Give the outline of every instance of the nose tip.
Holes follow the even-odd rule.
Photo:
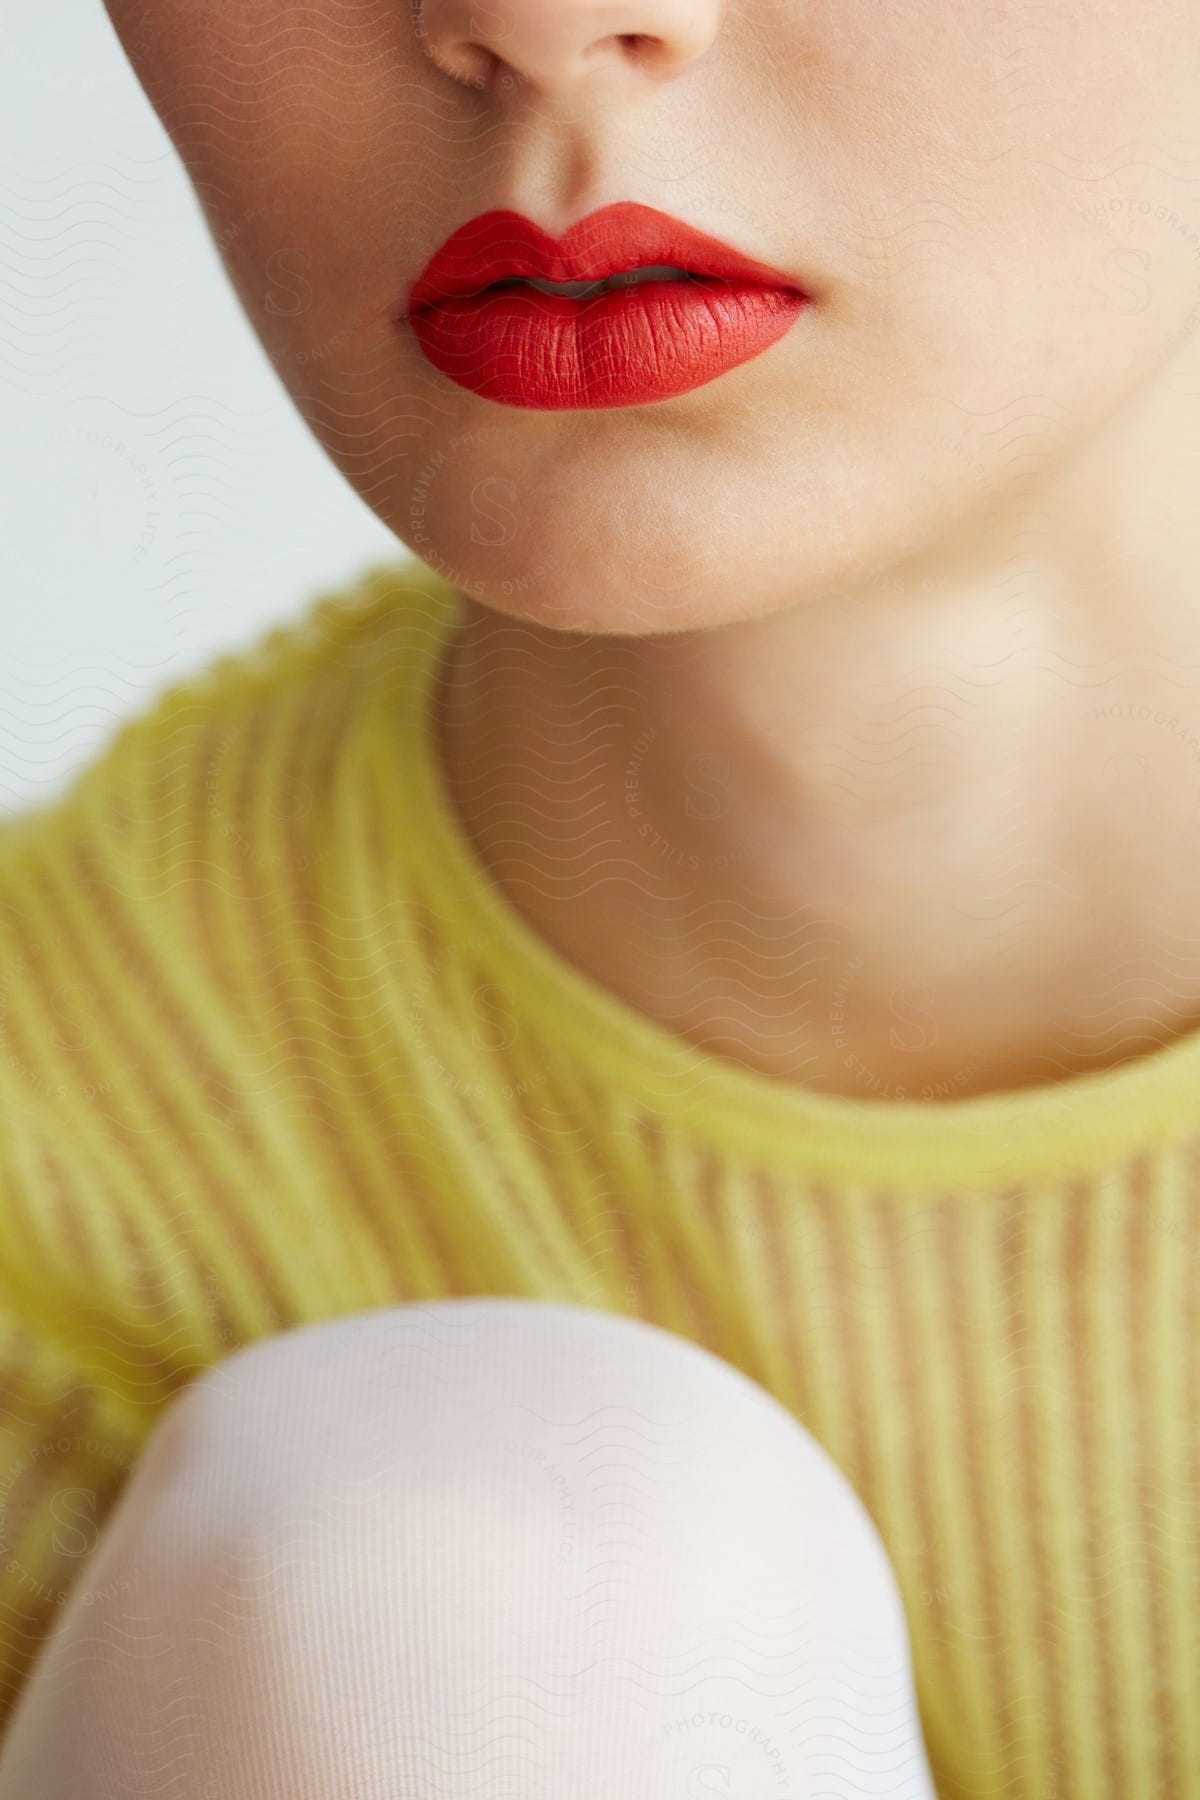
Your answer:
[[[423,48],[435,64],[454,79],[474,87],[486,87],[498,69],[506,69],[542,93],[575,91],[598,76],[624,71],[653,77],[676,75],[704,55],[715,38],[721,0],[490,0],[482,7],[477,0],[413,0],[414,23]]]

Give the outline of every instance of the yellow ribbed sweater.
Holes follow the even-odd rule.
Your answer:
[[[824,1445],[863,1497],[889,1550],[907,1610],[924,1732],[943,1800],[1192,1800],[1200,1795],[1200,1355],[1196,1269],[1200,1232],[1200,1033],[1120,1066],[1036,1089],[950,1101],[850,1099],[803,1090],[702,1051],[635,1011],[569,964],[508,904],[471,851],[431,753],[427,702],[458,601],[441,576],[409,560],[372,566],[346,593],[317,596],[297,623],[163,691],[65,792],[0,829],[0,1715],[5,1715],[157,1415],[179,1387],[242,1343],[296,1323],[417,1298],[494,1293],[536,1296],[639,1315],[706,1345],[774,1393]]]

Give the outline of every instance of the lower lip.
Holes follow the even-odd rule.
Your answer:
[[[809,301],[799,290],[713,279],[649,281],[578,299],[520,286],[430,304],[410,317],[417,343],[430,363],[458,386],[500,404],[537,409],[613,408],[662,400],[688,392],[762,353],[784,336]]]

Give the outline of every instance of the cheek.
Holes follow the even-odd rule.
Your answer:
[[[338,69],[348,83],[355,73],[349,52],[341,54],[337,20],[320,27],[321,6],[295,9],[308,17],[308,30],[283,0],[213,0],[199,8],[187,0],[155,0],[154,4],[109,0],[109,16],[139,81],[210,213],[239,206],[288,172],[327,154],[337,130],[338,99],[330,93]],[[329,49],[323,56],[317,47],[323,38]]]
[[[269,71],[255,72],[265,49],[259,42],[252,55],[244,18],[236,32],[192,17],[167,22],[149,39],[133,40],[139,56],[129,58],[187,173],[216,248],[255,325],[268,343],[313,303],[312,270],[318,267],[324,220],[319,201],[321,183],[310,171],[323,142],[331,136],[330,117],[336,115],[307,70],[312,50],[271,53]]]
[[[226,35],[219,20],[220,8],[207,8],[202,19],[179,0],[106,0],[108,15],[125,54],[154,109],[187,163],[185,148],[189,136],[200,131],[199,117],[206,92],[209,106],[215,102],[221,82],[221,68],[227,66]],[[192,120],[190,134],[186,122],[190,109]]]
[[[427,90],[417,84],[409,9],[344,0],[321,25],[326,3],[294,10],[278,0],[219,0],[200,9],[176,0],[164,8],[152,34],[114,8],[114,21],[139,47],[136,71],[190,178],[218,252],[265,346],[286,355],[337,341],[400,297],[407,221],[430,216],[427,172],[433,156],[445,161],[444,137],[430,130]],[[380,248],[394,244],[390,287]]]

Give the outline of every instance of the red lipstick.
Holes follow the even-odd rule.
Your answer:
[[[783,337],[811,298],[792,278],[655,209],[632,203],[609,205],[579,220],[558,241],[519,212],[497,209],[468,220],[441,245],[413,284],[399,322],[408,321],[428,362],[457,384],[499,404],[542,409],[609,408],[662,400],[696,388],[756,356]],[[594,283],[624,275],[621,284],[582,293],[544,291],[529,282]]]

